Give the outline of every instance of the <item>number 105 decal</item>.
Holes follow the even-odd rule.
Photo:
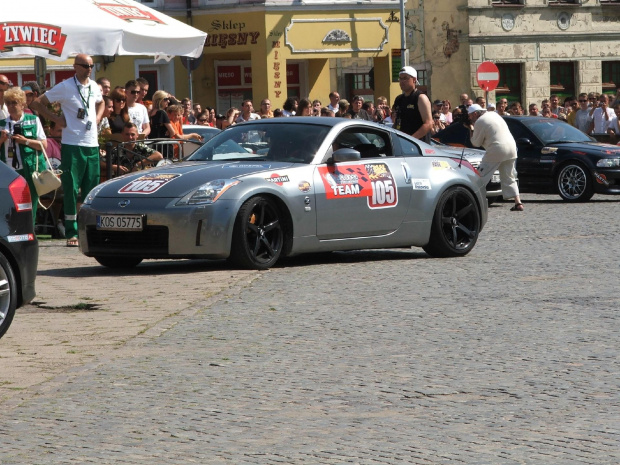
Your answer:
[[[341,166],[320,166],[319,170],[326,192],[326,199],[366,197],[369,208],[374,209],[395,207],[398,201],[397,184],[387,164],[383,163],[370,163],[364,164]]]

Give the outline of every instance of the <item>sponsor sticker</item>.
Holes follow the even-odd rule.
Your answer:
[[[394,178],[386,163],[369,163],[363,164],[340,166],[320,166],[319,170],[326,192],[326,199],[366,197],[369,208],[374,209],[395,207],[398,201],[397,186]]]
[[[436,151],[434,149],[426,148],[425,149],[425,154],[431,155],[436,154]]]
[[[153,174],[147,174],[133,180],[121,188],[117,193],[128,194],[152,194],[174,179],[180,176],[179,174],[173,174],[155,173]]]
[[[609,186],[609,182],[607,179],[605,174],[600,174],[602,173],[595,172],[594,174],[596,179],[599,184],[602,184],[606,186]]]
[[[548,154],[553,154],[557,153],[558,149],[557,147],[543,147],[541,150],[541,154],[545,155]]]
[[[34,234],[24,234],[22,235],[15,235],[7,236],[7,238],[8,242],[12,243],[17,242],[22,242],[33,241],[34,239]]]
[[[441,160],[433,160],[431,163],[432,169],[437,170],[442,170],[451,169],[450,165],[447,161]]]
[[[414,190],[431,190],[431,184],[429,179],[411,179],[413,191]]]
[[[278,175],[277,173],[273,173],[269,178],[265,178],[266,181],[273,183],[279,186],[283,186],[283,183],[288,182],[290,181],[288,176],[286,175]]]
[[[305,181],[301,181],[298,185],[298,188],[300,191],[305,193],[310,191],[311,187],[311,185],[309,182]]]

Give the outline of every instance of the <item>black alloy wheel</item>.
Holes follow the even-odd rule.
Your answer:
[[[242,268],[264,270],[269,268],[275,264],[281,255],[284,239],[283,225],[280,212],[275,202],[266,197],[259,196],[248,199],[242,206],[237,215],[234,228],[231,255],[231,260]]]
[[[469,190],[462,187],[452,187],[442,194],[438,203],[434,214],[429,243],[423,248],[428,254],[434,257],[454,257],[463,256],[470,252],[476,244],[480,229],[480,212],[476,200]]]

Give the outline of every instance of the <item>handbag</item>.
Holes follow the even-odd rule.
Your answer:
[[[46,169],[41,172],[38,171],[38,155],[36,158],[36,169],[34,173],[32,173],[32,180],[38,196],[42,196],[59,188],[62,184],[59,177],[63,172],[60,170],[54,170]],[[39,144],[46,160],[47,166],[51,166],[44,148],[41,143]]]

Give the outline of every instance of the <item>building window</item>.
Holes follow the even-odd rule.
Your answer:
[[[613,4],[618,5],[620,6],[620,0],[599,0],[601,5],[609,4]]]
[[[499,82],[495,92],[497,101],[504,98],[510,103],[515,102],[521,102],[521,64],[517,63],[496,63],[499,71]]]
[[[364,97],[365,102],[369,100],[374,101],[374,92],[370,85],[370,79],[368,73],[353,73],[348,75],[347,73],[345,81],[346,93],[350,103],[354,95],[359,95]]]
[[[603,93],[613,94],[615,95],[617,88],[620,88],[620,62],[616,61],[603,61],[602,64],[602,87]]]
[[[525,2],[522,0],[492,0],[492,4],[493,6],[506,5],[521,5]]]
[[[562,101],[565,97],[575,96],[575,71],[573,62],[550,62],[550,94],[555,94],[559,96]]]
[[[550,5],[569,4],[574,4],[581,5],[582,1],[583,0],[548,0],[548,4]]]

